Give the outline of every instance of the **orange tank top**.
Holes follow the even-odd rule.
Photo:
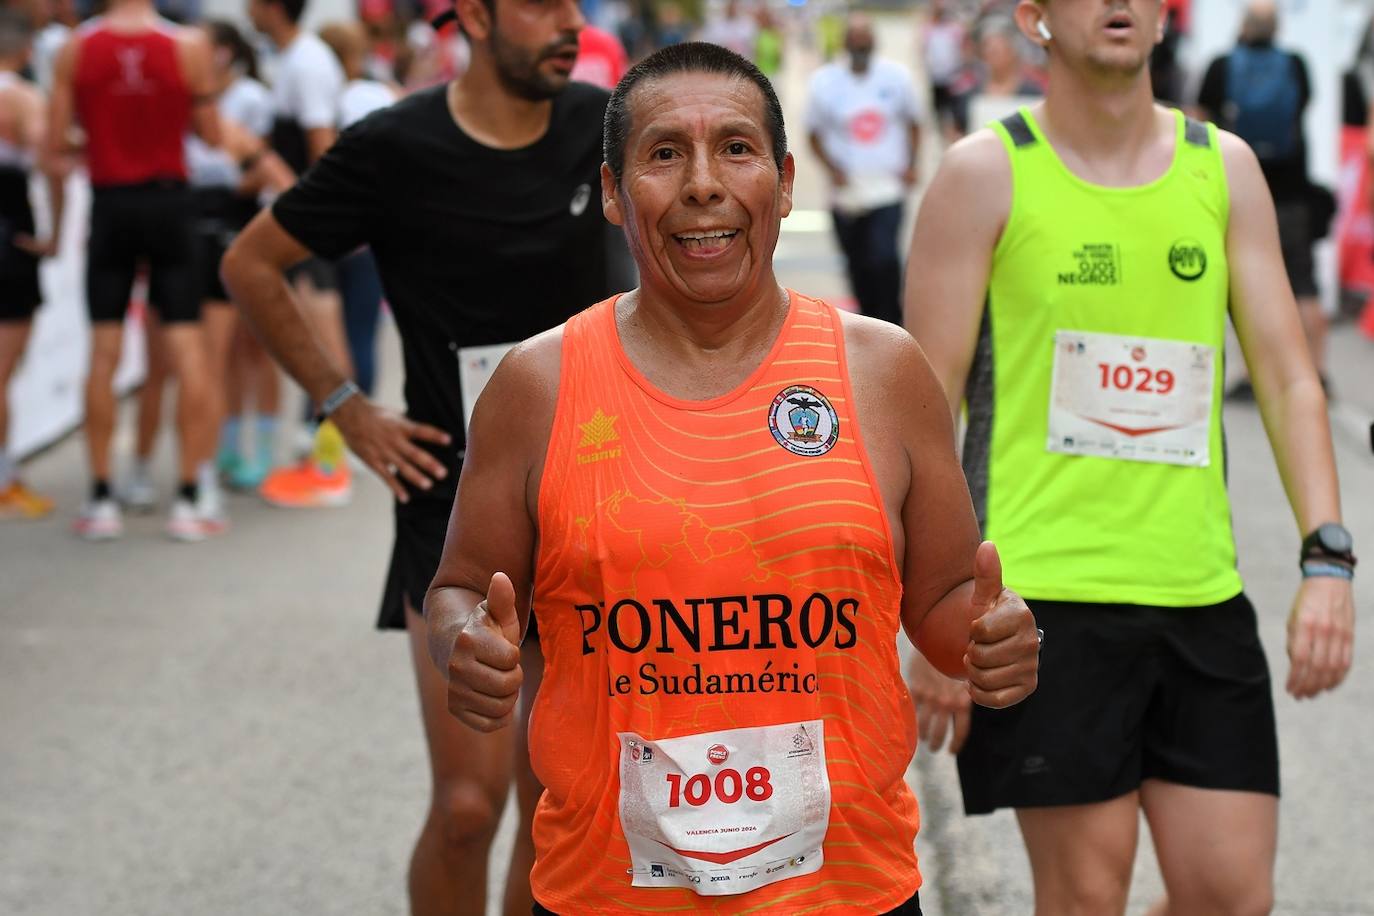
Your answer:
[[[902,589],[885,512],[854,415],[840,317],[831,305],[790,292],[790,306],[782,331],[761,366],[733,392],[705,401],[683,401],[659,391],[633,366],[619,343],[613,298],[586,310],[565,325],[557,406],[539,494],[539,539],[533,600],[546,667],[532,716],[530,744],[534,769],[546,788],[533,821],[537,859],[531,878],[535,899],[556,913],[709,913],[884,912],[910,899],[921,883],[913,844],[920,816],[904,776],[917,744],[914,713],[896,651]],[[813,809],[828,778],[829,803],[807,813],[789,798],[809,792]],[[655,834],[660,815],[685,831]],[[822,854],[802,852],[809,830]]]

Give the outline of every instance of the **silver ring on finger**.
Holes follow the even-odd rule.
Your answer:
[[[393,463],[389,463],[384,466],[387,474],[394,477],[398,471],[398,466]]]

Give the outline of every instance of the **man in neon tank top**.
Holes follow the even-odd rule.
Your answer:
[[[601,191],[606,216],[624,229],[643,282],[520,346],[504,360],[476,406],[449,539],[426,604],[430,657],[449,680],[449,710],[475,729],[509,726],[522,676],[518,644],[532,608],[537,614],[547,666],[530,725],[531,763],[546,788],[534,818],[536,913],[744,912],[917,913],[916,802],[903,780],[917,734],[894,643],[900,626],[940,670],[968,677],[973,701],[1000,708],[1033,691],[1038,664],[1035,622],[1018,597],[1002,589],[996,549],[979,541],[938,385],[913,341],[902,330],[778,287],[771,263],[782,219],[790,210],[794,167],[772,87],[751,63],[713,44],[685,44],[660,51],[628,72],[607,104]]]
[[[909,268],[907,321],[943,383],[952,411],[969,406],[963,463],[984,533],[998,544],[1009,584],[1026,596],[1048,635],[1041,689],[1013,711],[971,710],[954,687],[918,665],[916,694],[927,736],[938,748],[953,715],[966,811],[1015,807],[1032,866],[1038,914],[1111,914],[1125,911],[1141,810],[1148,816],[1169,899],[1152,913],[1263,913],[1272,906],[1278,784],[1277,742],[1269,676],[1254,617],[1237,572],[1226,485],[1220,390],[1227,311],[1233,317],[1302,540],[1302,583],[1289,621],[1290,693],[1301,700],[1338,686],[1351,665],[1353,547],[1343,527],[1323,393],[1309,359],[1279,247],[1274,209],[1254,154],[1238,138],[1154,104],[1147,65],[1162,28],[1160,0],[1023,0],[1015,12],[1020,29],[1049,50],[1048,97],[952,147],[921,208]]]

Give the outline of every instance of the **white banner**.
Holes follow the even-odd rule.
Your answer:
[[[90,338],[84,287],[91,192],[84,175],[75,175],[66,184],[66,217],[60,252],[41,266],[41,282],[45,301],[36,314],[31,338],[9,388],[10,423],[9,450],[19,459],[55,441],[80,425],[83,417],[84,385],[87,374]],[[146,367],[140,305],[134,306],[126,323],[123,353],[116,379],[116,390],[123,394],[141,383]],[[45,181],[35,177],[30,191],[41,236],[50,225]]]

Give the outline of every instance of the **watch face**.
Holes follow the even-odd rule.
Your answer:
[[[1333,553],[1342,554],[1350,552],[1353,546],[1353,540],[1349,532],[1340,525],[1332,524],[1324,524],[1318,530],[1318,541],[1325,550]]]

